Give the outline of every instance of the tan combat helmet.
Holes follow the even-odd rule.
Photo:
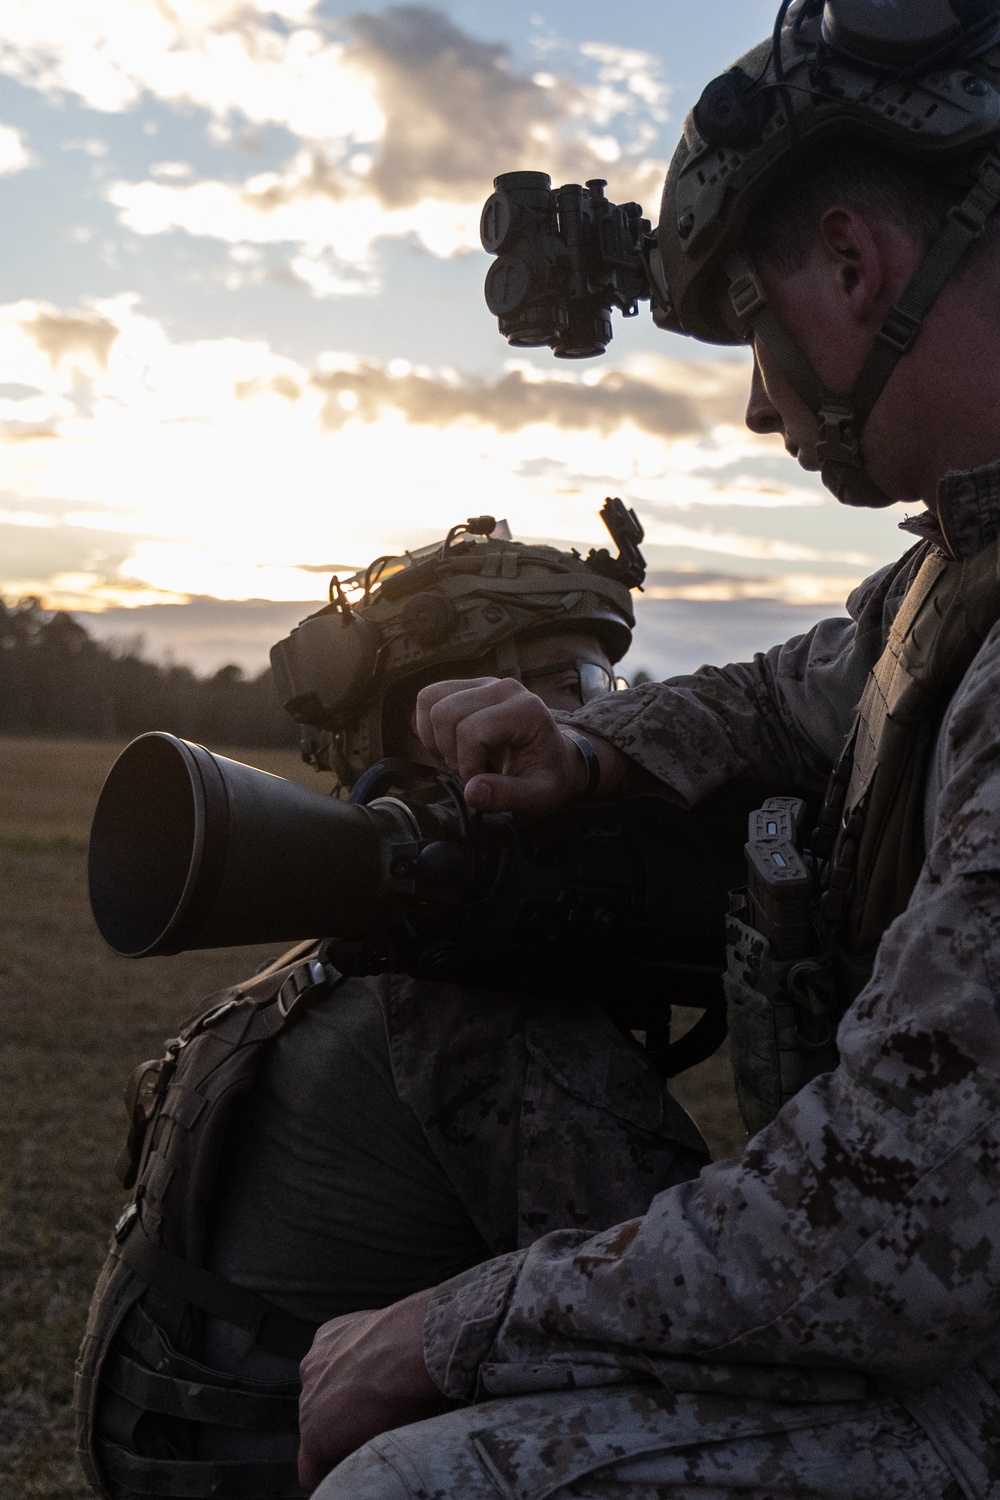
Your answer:
[[[760,340],[820,424],[819,453],[824,481],[841,501],[877,507],[893,502],[867,477],[860,449],[860,433],[896,364],[916,341],[924,318],[1000,201],[1000,4],[987,0],[783,0],[772,36],[708,85],[688,120],[664,187],[656,247],[649,258],[657,324],[720,345],[741,342],[737,329]],[[829,392],[770,308],[741,243],[748,218],[764,193],[811,150],[841,140],[869,141],[924,166],[953,190],[955,202],[909,286],[889,313],[852,391]]]
[[[305,727],[303,754],[312,763],[333,773],[347,786],[387,752],[387,735],[397,703],[411,700],[414,689],[474,664],[485,675],[521,677],[517,640],[554,631],[594,634],[614,665],[627,652],[635,623],[630,590],[643,584],[645,565],[639,546],[644,533],[634,513],[616,499],[606,502],[601,514],[619,550],[616,558],[603,548],[587,555],[513,541],[492,517],[477,517],[452,528],[444,542],[393,557],[381,557],[349,581],[332,581],[330,605],[305,620],[270,652],[278,697],[292,717]],[[607,692],[615,683],[605,680],[594,687]]]

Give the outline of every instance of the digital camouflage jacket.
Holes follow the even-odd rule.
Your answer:
[[[1000,1461],[1000,628],[994,627],[950,702],[933,757],[927,793],[928,854],[908,908],[884,935],[871,979],[840,1024],[840,1067],[806,1086],[749,1145],[741,1159],[715,1162],[696,1180],[664,1191],[644,1216],[597,1235],[564,1230],[464,1274],[440,1289],[424,1325],[427,1365],[444,1392],[460,1399],[654,1379],[679,1391],[726,1389],[767,1400],[777,1378],[786,1401],[798,1379],[804,1400],[816,1400],[816,1381],[844,1382],[899,1396],[971,1496],[991,1496]],[[927,516],[908,526],[924,538],[910,553],[863,584],[849,600],[850,619],[832,620],[744,665],[716,668],[594,702],[573,721],[605,736],[687,805],[741,774],[821,788],[845,742],[864,685],[916,570],[934,545],[957,558],[972,556],[994,541],[1000,529],[1000,465],[942,483],[939,528]]]

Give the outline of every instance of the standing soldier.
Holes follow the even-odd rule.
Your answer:
[[[745,665],[713,669],[590,704],[572,718],[600,759],[602,792],[613,795],[636,765],[689,807],[737,775],[769,773],[797,786],[829,787],[811,854],[824,895],[805,984],[797,982],[751,911],[731,925],[730,1007],[737,1037],[768,1044],[735,1060],[757,1133],[743,1154],[661,1194],[648,1212],[603,1234],[563,1230],[385,1311],[337,1321],[321,1331],[304,1365],[302,1474],[319,1487],[320,1500],[499,1500],[665,1500],[674,1496],[985,1499],[1000,1495],[1000,371],[1000,14],[983,0],[784,0],[773,36],[705,90],[669,169],[652,266],[661,325],[718,344],[749,343],[756,356],[747,425],[775,435],[847,505],[878,506],[919,496],[927,510],[907,525],[917,545],[854,592],[848,621],[833,620]],[[464,778],[474,808],[551,810],[580,793],[584,772],[544,706],[518,683],[496,682],[461,692],[444,683],[424,691],[417,710],[421,738]],[[785,1063],[803,1057],[803,1029],[813,1014],[839,1016],[839,1061],[794,1092]],[[449,1400],[475,1404],[418,1425]]]

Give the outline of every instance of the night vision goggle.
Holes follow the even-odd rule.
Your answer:
[[[639,301],[650,298],[648,256],[656,246],[650,225],[638,203],[614,204],[604,195],[605,180],[591,179],[584,188],[574,183],[553,190],[550,177],[543,172],[521,171],[499,175],[481,216],[481,241],[485,250],[498,257],[486,276],[485,295],[488,308],[497,318],[500,331],[514,347],[550,347],[557,358],[576,359],[603,354],[612,338],[611,311],[616,307],[626,318],[637,315]]]
[[[641,301],[649,301],[655,324],[670,331],[687,332],[677,314],[654,229],[639,203],[614,204],[606,195],[603,178],[554,188],[544,172],[520,171],[499,175],[480,218],[482,248],[497,258],[486,276],[485,300],[504,337],[515,347],[549,347],[557,358],[580,359],[603,354],[612,338],[612,311],[636,317]],[[759,142],[787,92],[781,61],[781,38],[786,19],[797,37],[806,22],[819,22],[817,89],[823,95],[822,61],[870,72],[876,88],[950,64],[958,55],[976,57],[996,44],[1000,30],[1000,7],[992,0],[783,0],[775,27],[771,62],[756,79],[737,65],[706,85],[692,118],[705,147],[739,149]],[[683,242],[697,229],[694,213],[682,214],[668,230]],[[966,84],[969,94],[982,85],[974,79]]]

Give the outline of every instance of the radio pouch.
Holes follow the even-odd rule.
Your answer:
[[[836,1067],[838,1058],[835,1040],[839,1014],[830,965],[822,958],[777,959],[767,938],[749,923],[750,910],[746,890],[732,893],[727,929],[727,970],[724,978],[731,1058],[740,1112],[751,1137],[773,1120],[783,1105],[815,1077]]]

